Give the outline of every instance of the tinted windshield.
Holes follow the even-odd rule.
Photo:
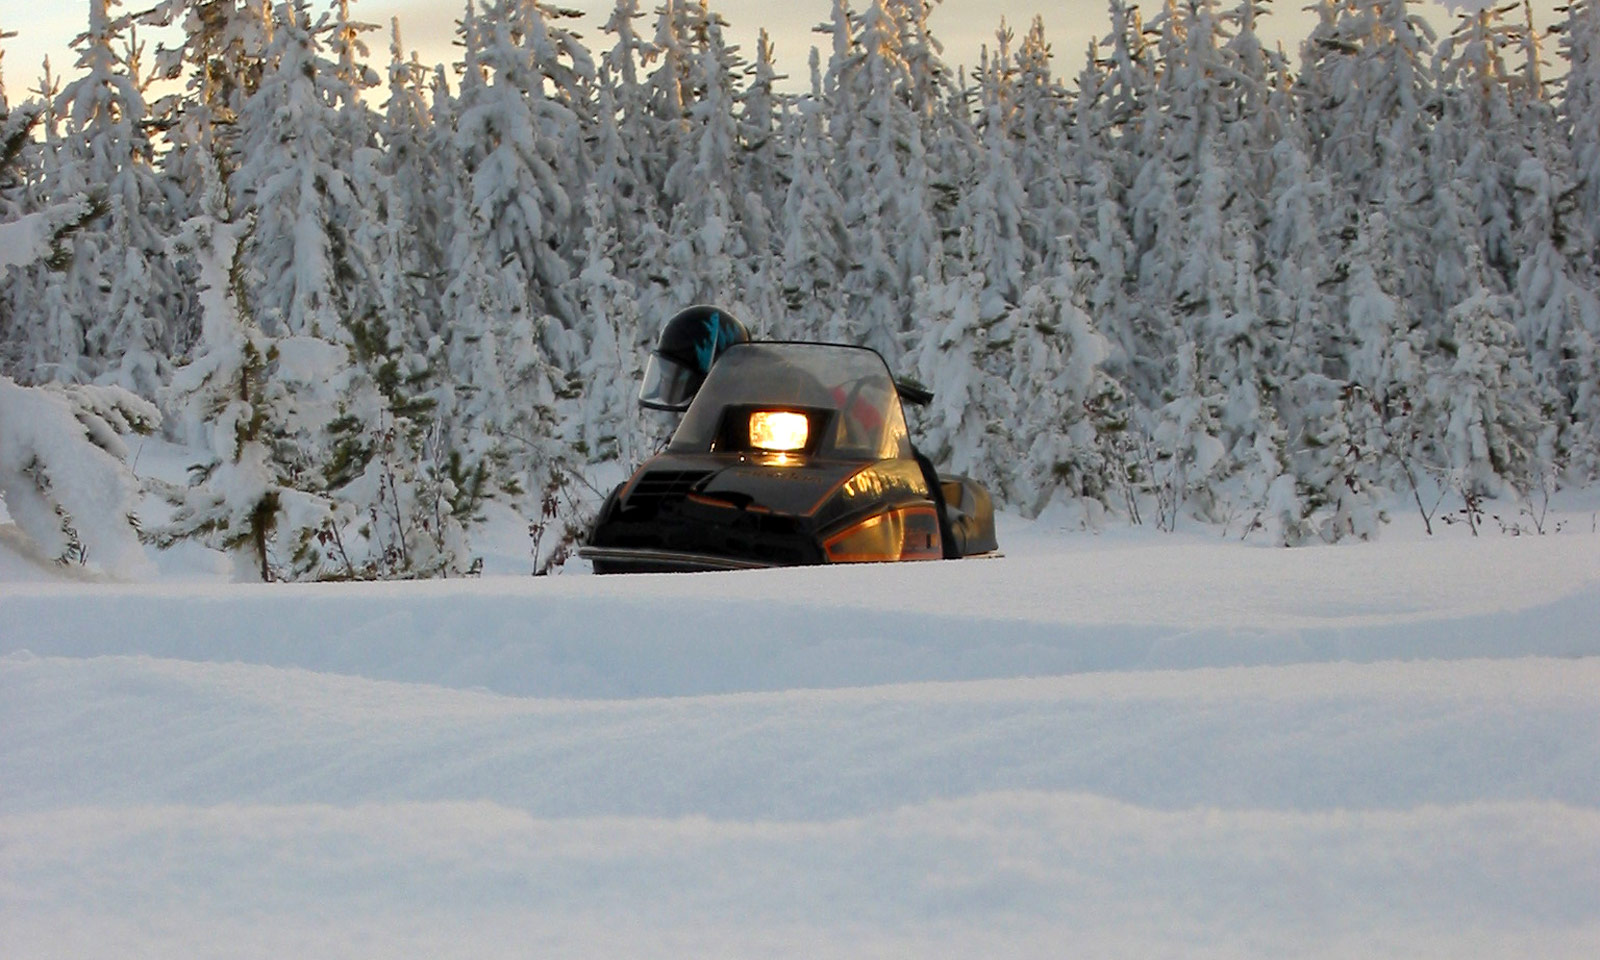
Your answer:
[[[910,456],[909,441],[902,409],[893,381],[882,359],[868,348],[804,343],[746,343],[729,348],[716,361],[675,434],[669,449],[675,452],[710,451],[727,408],[767,404],[827,410],[834,414],[828,435],[818,454],[878,459]]]

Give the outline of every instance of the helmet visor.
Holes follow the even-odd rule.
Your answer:
[[[647,362],[639,395],[639,404],[647,408],[680,412],[687,409],[704,377],[697,370],[657,353],[652,353]]]

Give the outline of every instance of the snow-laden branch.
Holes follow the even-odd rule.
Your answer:
[[[15,221],[0,224],[0,271],[11,266],[25,267],[39,260],[58,257],[61,253],[61,244],[65,237],[93,217],[97,209],[95,202],[86,195],[80,195],[70,200],[56,204],[40,212],[24,216]]]
[[[113,576],[137,579],[153,572],[139,539],[133,509],[140,485],[125,462],[128,451],[120,436],[129,432],[147,432],[160,422],[157,408],[121,388],[81,386],[24,387],[0,375],[0,499],[19,528],[44,554],[64,563],[89,564]]]

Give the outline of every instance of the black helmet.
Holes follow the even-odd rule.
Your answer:
[[[749,341],[750,337],[744,325],[726,311],[711,305],[696,305],[680,311],[664,327],[657,345],[648,361],[639,397],[642,407],[683,412],[688,407],[718,355],[732,345]]]

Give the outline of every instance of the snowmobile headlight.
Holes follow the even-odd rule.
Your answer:
[[[809,422],[806,414],[790,411],[756,411],[751,413],[749,421],[749,434],[750,446],[756,450],[781,453],[803,450],[807,445],[809,430]]]

